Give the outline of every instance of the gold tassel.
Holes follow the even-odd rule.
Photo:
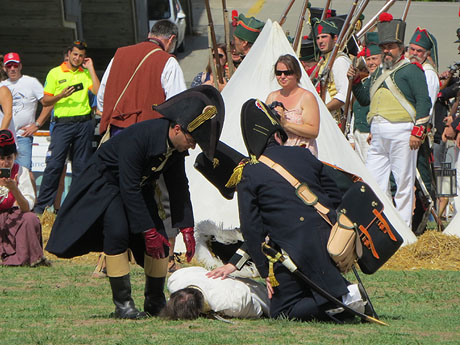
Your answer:
[[[251,154],[250,155],[250,159],[249,163],[252,164],[256,164],[260,162],[258,161],[255,155]]]
[[[273,266],[274,264],[270,259],[269,264],[269,273],[268,277],[271,285],[272,287],[276,287],[279,286],[279,282],[276,279],[275,274],[274,276],[274,271]]]
[[[214,169],[219,166],[220,162],[219,159],[215,158],[213,158],[213,169]]]
[[[236,187],[236,186],[241,180],[244,166],[250,161],[247,159],[243,159],[234,169],[232,174],[226,184],[225,187],[230,188]]]

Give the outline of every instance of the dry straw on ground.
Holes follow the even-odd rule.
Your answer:
[[[419,237],[417,242],[403,247],[384,265],[382,269],[395,270],[411,270],[422,269],[445,270],[460,270],[460,238],[455,236],[447,235],[437,231],[429,230]],[[43,229],[43,238],[46,245],[55,217],[52,213],[46,212],[41,218]],[[85,263],[92,263],[96,264],[99,253],[91,253],[84,256],[74,258],[65,261]],[[50,253],[46,252],[46,256],[52,260],[60,260]]]

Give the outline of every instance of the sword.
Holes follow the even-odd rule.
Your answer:
[[[287,269],[305,282],[309,287],[328,300],[338,306],[343,308],[347,311],[359,317],[363,320],[385,326],[389,326],[386,323],[376,318],[367,315],[351,308],[339,300],[323,289],[315,283],[307,276],[302,272],[301,272],[292,260],[287,253],[281,253],[276,250],[267,244],[262,242],[262,252],[268,257],[280,261]]]

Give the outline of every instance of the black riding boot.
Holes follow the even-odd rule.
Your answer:
[[[156,278],[152,277],[146,275],[145,291],[144,296],[145,294],[144,310],[151,316],[157,316],[166,305],[166,299],[164,293],[164,289],[165,277],[160,278]]]
[[[131,292],[130,275],[129,274],[119,277],[109,277],[111,287],[113,296],[113,301],[116,307],[115,312],[111,314],[114,318],[129,319],[138,319],[147,317],[146,313],[140,311],[136,308],[133,300],[131,297]]]

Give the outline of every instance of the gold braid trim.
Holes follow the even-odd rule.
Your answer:
[[[274,268],[273,270],[274,263],[278,261],[282,255],[282,253],[278,252],[276,256],[274,258],[270,256],[266,255],[266,256],[269,261],[269,273],[268,278],[273,288],[279,286],[279,282],[277,281],[275,276],[274,273]]]
[[[215,106],[209,105],[203,109],[203,110],[202,114],[198,115],[194,120],[189,123],[187,127],[187,131],[191,133],[206,121],[212,118],[217,114],[217,110]]]
[[[230,188],[236,187],[236,186],[241,180],[244,166],[250,161],[247,159],[243,159],[234,169],[232,174],[226,184],[225,187]]]

